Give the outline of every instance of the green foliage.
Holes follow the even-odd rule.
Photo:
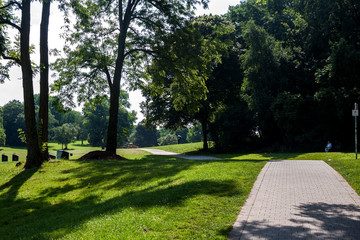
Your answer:
[[[144,126],[144,122],[140,122],[137,126],[136,125],[135,132],[132,137],[132,141],[136,146],[143,147],[147,147],[156,146],[157,144],[157,140],[159,136],[158,132],[156,129],[152,128],[148,128]]]
[[[113,2],[79,0],[61,4],[66,14],[65,38],[69,47],[64,48],[64,58],[59,58],[53,67],[59,72],[52,88],[59,92],[59,98],[50,100],[55,104],[62,100],[64,105],[58,104],[63,110],[72,105],[72,97],[77,93],[80,101],[85,101],[88,106],[100,103],[109,95],[113,96],[112,106],[117,106],[114,102],[118,101],[116,87],[120,87],[122,78],[126,79],[131,88],[141,87],[146,100],[142,105],[147,127],[155,126],[174,130],[182,129],[198,121],[202,124],[205,138],[209,133],[216,147],[243,149],[255,147],[268,147],[272,149],[297,149],[320,150],[329,139],[347,149],[353,146],[353,119],[349,113],[355,102],[359,102],[360,46],[359,1],[340,0],[328,1],[255,0],[241,1],[239,5],[230,8],[226,16],[207,16],[191,18],[191,9],[201,1],[176,0],[170,3],[166,1],[120,1],[118,5]],[[120,144],[131,129],[132,116],[120,108],[112,110],[112,114],[119,111],[117,124],[123,124],[116,140]],[[10,48],[6,28],[0,24],[0,51],[10,56],[19,56],[17,37]],[[69,113],[69,120],[63,119],[51,109],[52,126],[75,121]],[[15,3],[10,9],[1,8],[1,20],[10,19],[18,23],[11,12],[17,8]],[[74,26],[70,24],[70,16],[75,16]],[[6,75],[8,70],[3,66],[0,70]],[[8,127],[3,119],[8,140]],[[104,142],[105,133],[98,136]],[[82,132],[82,139],[86,137],[88,133]],[[17,115],[10,118],[16,119]]]
[[[65,112],[61,117],[61,119],[59,123],[61,125],[66,123],[70,123],[78,125],[80,125],[83,119],[82,118],[82,114],[80,112],[74,111],[67,111],[69,112]]]
[[[303,103],[303,100],[300,94],[292,94],[288,92],[284,92],[279,94],[272,104],[270,108],[273,114],[275,122],[276,122],[280,130],[283,137],[285,138],[284,141],[286,145],[292,144],[297,137],[301,135],[301,132],[299,128],[294,128],[299,120],[300,112],[301,107]]]
[[[158,141],[158,145],[160,146],[169,145],[177,144],[178,143],[178,139],[176,135],[171,133],[166,135],[162,137],[161,137],[156,141]]]
[[[190,128],[186,138],[187,141],[191,143],[200,142],[201,142],[202,138],[202,132],[201,125],[199,122],[192,127]]]
[[[84,124],[84,128],[87,129],[88,137],[88,142],[93,146],[105,146],[105,141],[106,131],[108,120],[108,113],[109,105],[107,101],[105,101],[101,104],[94,105],[94,109],[91,109],[85,110],[86,114],[85,113]]]
[[[5,129],[0,127],[0,146],[5,146],[6,142],[6,138]]]
[[[136,120],[136,112],[134,111],[130,112],[124,108],[122,106],[120,109],[119,107],[118,120],[118,137],[117,139],[118,145],[123,146],[127,143],[128,143],[129,139],[131,133],[134,128],[134,124]]]
[[[54,140],[58,143],[64,145],[66,150],[68,148],[68,144],[76,140],[76,137],[78,133],[78,127],[75,125],[67,123],[66,123],[62,125],[53,129],[52,129],[54,136]]]
[[[320,90],[316,93],[316,97],[320,100],[328,101],[332,99],[336,99],[336,110],[339,116],[342,117],[348,113],[348,109],[344,109],[344,106],[350,106],[359,99],[360,89],[360,71],[359,67],[360,61],[360,49],[343,39],[338,42],[333,44],[331,55],[327,60],[327,64],[322,68],[317,71],[316,78],[317,82],[320,86]]]
[[[233,149],[241,149],[248,150],[250,143],[250,141],[255,139],[252,133],[254,129],[254,124],[252,120],[252,115],[247,106],[245,102],[239,99],[236,105],[230,105],[216,112],[215,116],[215,120],[210,124],[210,129],[211,139],[215,142],[215,146],[216,150],[222,152],[226,151],[230,151]],[[256,143],[258,141],[252,141]]]
[[[205,126],[203,135],[207,136],[207,126],[217,108],[219,108],[225,97],[226,93],[221,91],[228,86],[225,82],[226,77],[220,76],[218,69],[224,59],[230,55],[229,53],[234,40],[233,35],[235,28],[231,23],[219,16],[203,16],[188,22],[186,26],[176,31],[171,35],[164,39],[164,45],[157,51],[157,58],[153,59],[152,63],[148,70],[150,78],[147,84],[142,90],[147,99],[143,106],[143,111],[148,125],[159,125],[169,129],[177,130],[195,122],[196,120],[201,122]],[[234,61],[237,62],[237,56]]]
[[[18,137],[21,141],[22,142],[26,144],[27,140],[26,142],[26,138],[25,131],[23,129],[19,129],[17,130],[18,134]]]
[[[106,130],[108,125],[109,113],[109,100],[105,99],[100,103],[94,102],[90,105],[86,105],[83,110],[85,113],[83,126],[86,131],[81,134],[89,136],[87,139],[92,146],[106,146]],[[130,112],[124,108],[129,106],[128,98],[128,94],[124,92],[122,93],[118,115],[118,122],[117,145],[123,145],[127,142],[136,119],[136,112]]]
[[[18,129],[25,129],[24,109],[24,105],[20,102],[16,100],[13,100],[3,106],[3,125],[5,130],[6,138],[6,144],[12,146],[24,146],[25,144],[19,138]]]
[[[6,137],[5,130],[3,126],[3,111],[1,107],[0,108],[0,146],[5,146],[6,141]]]
[[[18,9],[19,6],[15,3],[11,4],[7,7],[5,7],[10,2],[6,1],[0,1],[0,55],[0,59],[7,59],[4,61],[0,61],[0,83],[2,83],[6,80],[10,80],[9,72],[10,68],[16,64],[18,64],[20,59],[19,43],[19,39],[17,35],[16,35],[14,44],[13,45],[10,38],[8,35],[8,30],[9,26],[7,24],[11,23],[15,24],[19,24],[19,19],[15,17],[14,11]],[[14,58],[17,61],[13,61]]]
[[[180,143],[184,144],[182,143],[188,143],[187,139],[187,135],[189,131],[188,128],[184,128],[177,130],[175,133],[175,134],[179,139],[179,135],[181,137],[180,142]]]
[[[125,77],[132,87],[138,86],[147,75],[144,71],[150,54],[153,54],[157,47],[163,43],[163,37],[183,25],[186,19],[192,16],[196,5],[201,4],[206,5],[208,0],[191,0],[159,1],[154,2],[149,0],[135,1],[129,0],[114,2],[80,0],[63,3],[62,8],[66,13],[66,32],[64,36],[69,46],[64,49],[67,58],[58,59],[54,66],[58,73],[58,78],[55,82],[53,88],[69,105],[73,105],[72,94],[77,92],[79,102],[84,101],[88,102],[101,96],[110,95],[110,110],[107,137],[107,150],[115,153],[117,138],[116,134],[118,111],[118,97],[120,92],[121,80]],[[70,16],[76,18],[74,25],[70,25]],[[67,11],[72,10],[72,14]]]
[[[157,103],[170,104],[177,111],[185,110],[185,114],[192,115],[198,112],[201,107],[201,101],[206,99],[207,89],[206,82],[209,78],[214,66],[221,62],[221,56],[226,53],[228,48],[232,42],[227,36],[234,32],[234,27],[219,16],[204,16],[194,20],[165,38],[163,46],[159,47],[157,51],[157,57],[153,60],[151,65],[148,69],[151,79],[148,85],[150,96],[155,99]],[[156,100],[162,96],[163,101]],[[148,99],[149,104],[152,99]]]

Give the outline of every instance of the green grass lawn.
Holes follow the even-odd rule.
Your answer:
[[[0,163],[0,239],[226,239],[229,231],[247,197],[256,178],[266,161],[234,161],[230,159],[222,161],[192,161],[160,156],[152,156],[137,149],[118,151],[129,160],[117,161],[94,161],[82,162],[61,160],[55,163],[45,163],[41,169],[24,171],[12,162]],[[74,149],[74,151],[83,151],[86,149]]]
[[[353,156],[355,155],[351,153],[352,157],[352,158],[335,159],[335,158],[329,161],[326,162],[332,167],[345,178],[345,179],[352,187],[357,193],[359,196],[360,194],[360,159],[355,160]]]
[[[224,160],[214,161],[184,160],[166,156],[154,156],[138,149],[119,149],[117,153],[129,159],[120,161],[91,161],[83,162],[62,160],[54,163],[46,163],[38,170],[23,170],[12,162],[0,163],[0,239],[226,239],[231,227],[247,197],[258,174],[267,160],[302,159],[324,160],[338,171],[359,194],[360,190],[360,160],[354,160],[354,154],[348,153],[282,153],[234,154],[210,154]],[[160,147],[164,150],[188,154],[206,154],[197,150],[201,147],[201,143]],[[71,159],[76,159],[89,151],[100,149],[74,143],[68,147],[74,155]],[[3,148],[0,153],[17,153],[24,162],[26,149]],[[61,148],[60,144],[50,144],[50,152]]]
[[[86,142],[85,141],[83,146],[80,141],[76,141],[78,142],[70,143],[68,146],[68,151],[74,155],[69,158],[72,159],[77,159],[90,151],[95,150],[101,150],[101,148],[99,147],[92,147]],[[8,156],[8,160],[11,161],[13,153],[19,156],[19,160],[25,163],[27,151],[25,147],[24,148],[12,147],[0,147],[0,155],[4,154]],[[62,149],[62,145],[61,144],[53,143],[49,143],[49,154],[55,155],[56,157],[56,151]]]

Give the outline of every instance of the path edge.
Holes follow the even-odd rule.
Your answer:
[[[354,189],[339,172],[338,172],[329,164],[325,161],[323,161],[324,165],[326,165],[326,166],[329,170],[336,178],[341,184],[344,188],[349,194],[351,198],[352,198],[355,204],[360,206],[360,197]]]
[[[269,167],[273,161],[268,161],[261,171],[260,172],[255,182],[245,203],[242,207],[240,212],[236,220],[233,224],[233,228],[229,234],[228,236],[228,240],[238,240],[242,237],[241,236],[246,224],[252,208],[254,204],[256,199],[265,175]]]

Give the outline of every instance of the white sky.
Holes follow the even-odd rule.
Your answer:
[[[15,99],[23,102],[23,92],[21,77],[21,71],[19,67],[13,67],[10,72],[11,81],[7,80],[4,84],[0,84],[0,106],[3,106],[10,101]],[[63,17],[55,4],[53,4],[51,8],[49,35],[49,49],[58,48],[60,51],[64,42],[59,36],[60,28],[63,24]],[[219,14],[220,15],[226,13],[229,7],[239,4],[241,0],[210,0],[209,7],[207,10],[200,8],[196,11],[196,15],[211,14]],[[39,2],[33,0],[32,4],[31,25],[31,42],[38,50],[39,40],[39,32],[41,17],[41,6]],[[140,91],[129,92],[129,100],[131,104],[131,110],[135,110],[137,113],[137,122],[142,121],[143,116],[140,112],[140,104],[144,99],[142,96]],[[39,76],[34,77],[34,92],[39,94]],[[32,61],[39,63],[39,54],[34,54],[32,57]],[[75,110],[81,111],[80,107]],[[55,59],[50,58],[50,62]]]

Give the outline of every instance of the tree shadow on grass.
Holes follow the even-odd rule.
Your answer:
[[[6,199],[11,202],[12,201],[15,199],[18,194],[18,192],[22,185],[35,174],[38,170],[37,168],[33,168],[31,169],[22,171],[11,179],[11,180],[4,184],[0,186],[0,191],[5,189],[9,188],[9,189],[6,194]]]
[[[200,195],[208,195],[231,196],[239,193],[235,183],[231,181],[191,180],[183,182],[174,176],[178,173],[203,163],[191,161],[185,162],[173,161],[153,161],[122,161],[82,162],[79,167],[63,171],[61,175],[64,178],[55,180],[65,185],[57,187],[46,187],[40,192],[38,197],[31,200],[17,197],[19,188],[36,172],[24,171],[0,187],[1,190],[10,187],[8,191],[0,196],[0,206],[6,206],[0,213],[0,238],[25,239],[47,239],[51,237],[62,237],[74,230],[80,225],[93,218],[107,214],[117,213],[127,209],[146,209],[159,206],[172,207],[180,206],[188,199]],[[72,194],[73,191],[84,191],[84,196],[79,195],[77,199],[66,200],[65,194]],[[114,196],[103,199],[102,194],[106,195],[109,191],[114,191]],[[68,178],[77,179],[76,183],[72,184],[67,183]]]
[[[302,204],[296,208],[299,212],[291,218],[287,220],[282,220],[277,223],[273,223],[269,220],[253,221],[247,221],[244,230],[242,231],[243,226],[234,227],[233,231],[230,234],[230,239],[284,239],[293,239],[297,240],[304,239],[340,239],[355,240],[359,239],[360,233],[360,206],[356,205],[335,204],[321,203],[310,203],[308,204]]]

